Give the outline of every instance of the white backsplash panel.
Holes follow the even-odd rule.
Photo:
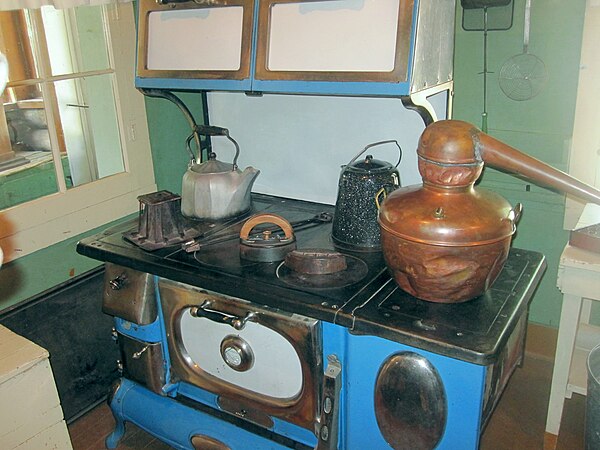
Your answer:
[[[330,204],[335,204],[341,166],[345,165],[368,144],[383,140],[396,139],[404,152],[399,168],[401,186],[422,183],[417,168],[416,147],[420,136],[425,127],[423,120],[416,112],[405,108],[399,98],[332,97],[318,96],[269,95],[257,97],[236,93],[215,92],[209,94],[210,124],[228,128],[232,137],[240,144],[241,152],[238,164],[242,170],[247,166],[253,166],[261,171],[254,185],[254,192],[307,200]],[[395,164],[398,158],[398,151],[395,145],[384,145],[369,150],[375,158]],[[218,137],[212,139],[214,150],[222,161],[231,162],[233,155],[232,145],[226,140]],[[429,98],[439,118],[446,117],[447,94],[445,91]]]

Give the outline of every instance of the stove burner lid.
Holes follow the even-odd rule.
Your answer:
[[[296,272],[311,275],[322,275],[336,273],[348,268],[345,255],[338,252],[318,249],[310,249],[308,250],[295,250],[287,254],[285,260],[286,266]]]
[[[361,281],[368,274],[368,265],[360,259],[355,257],[328,250],[309,249],[301,252],[291,252],[278,267],[276,273],[277,277],[285,283],[298,288],[325,289],[341,288]]]

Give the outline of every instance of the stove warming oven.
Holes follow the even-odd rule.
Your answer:
[[[522,359],[528,303],[545,267],[543,255],[513,248],[497,283],[481,297],[463,304],[437,304],[420,301],[401,291],[391,279],[379,252],[354,252],[336,248],[349,262],[347,276],[293,274],[282,262],[256,262],[240,258],[239,239],[226,239],[189,253],[177,245],[148,251],[124,238],[137,224],[131,222],[80,242],[78,252],[107,263],[103,311],[115,317],[114,337],[120,345],[122,378],[115,382],[109,401],[117,426],[105,441],[110,449],[116,447],[129,421],[178,449],[246,450],[251,449],[477,449],[482,430],[513,371]],[[293,223],[331,210],[331,206],[255,194],[254,210],[278,215]],[[334,249],[329,222],[298,230],[295,235],[298,249]],[[225,235],[238,232],[242,224],[197,224]]]

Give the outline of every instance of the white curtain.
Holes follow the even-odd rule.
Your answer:
[[[5,10],[11,10],[27,8],[39,8],[46,5],[51,5],[58,9],[67,8],[85,5],[97,5],[113,3],[125,3],[133,1],[131,0],[0,0],[0,11]]]

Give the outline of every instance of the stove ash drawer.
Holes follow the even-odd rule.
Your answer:
[[[241,299],[228,297],[160,278],[158,285],[165,324],[172,377],[218,395],[220,409],[235,413],[232,403],[247,412],[244,418],[250,421],[252,416],[268,416],[277,417],[314,432],[316,418],[320,415],[319,403],[322,386],[323,371],[321,325],[319,321],[295,314],[289,314],[275,309],[257,305]],[[261,421],[254,421],[263,427]]]
[[[157,305],[155,291],[155,281],[152,275],[110,263],[105,263],[105,272],[102,311],[106,314],[120,318],[138,325],[147,325],[154,322],[157,317]]]
[[[117,338],[121,353],[121,362],[123,373],[125,377],[141,384],[155,393],[162,394],[162,389],[165,383],[165,368],[162,347],[162,343],[150,343],[139,341],[123,334],[117,332]]]

